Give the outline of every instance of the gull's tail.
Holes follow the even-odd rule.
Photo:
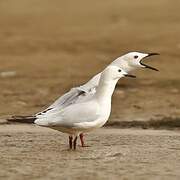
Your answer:
[[[34,123],[35,119],[36,121],[36,116],[13,116],[7,119],[7,121],[11,123],[21,123],[30,124]]]

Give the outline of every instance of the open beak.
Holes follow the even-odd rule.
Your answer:
[[[157,71],[159,71],[159,70],[155,68],[145,64],[142,62],[143,60],[144,59],[151,56],[156,55],[161,55],[157,53],[150,53],[140,61],[140,64],[146,68]]]
[[[136,76],[134,75],[128,74],[123,75],[126,77],[136,78]]]

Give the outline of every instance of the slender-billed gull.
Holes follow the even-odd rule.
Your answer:
[[[35,119],[40,116],[47,113],[47,112],[51,110],[52,111],[57,109],[61,109],[62,110],[67,107],[73,104],[86,101],[94,95],[96,91],[96,87],[98,86],[101,73],[99,73],[96,75],[85,84],[81,86],[73,88],[62,96],[57,99],[54,103],[44,110],[40,112],[33,116],[14,116],[8,120],[10,120],[16,122],[24,122],[22,123],[31,122],[29,123],[34,122]],[[157,69],[145,64],[144,64],[143,60],[149,57],[154,55],[158,55],[158,53],[145,53],[135,52],[131,52],[119,57],[113,61],[110,65],[113,65],[118,67],[122,69],[127,73],[131,71],[135,70],[139,68],[146,68],[158,71]],[[80,134],[81,144],[84,147],[83,134]]]
[[[85,84],[81,86],[73,88],[68,92],[55,101],[55,102],[43,111],[39,113],[36,114],[37,116],[47,112],[48,111],[52,109],[60,108],[62,109],[72,104],[77,103],[80,101],[85,101],[91,97],[96,91],[96,87],[98,86],[101,73],[99,73],[96,75]],[[158,71],[157,69],[146,64],[143,61],[145,58],[156,55],[160,55],[157,53],[146,53],[134,52],[130,52],[120,57],[113,61],[110,65],[113,65],[118,67],[122,69],[127,72],[129,72],[141,67],[141,68],[145,68],[153,70]],[[84,146],[83,134],[80,134],[81,145]]]
[[[93,94],[96,92],[96,88],[99,83],[99,81],[101,73],[99,73],[96,75],[85,84],[81,86],[73,88],[68,92],[55,101],[55,102],[43,111],[36,114],[38,115],[49,110],[57,107],[60,108],[64,108],[69,105],[74,103],[79,100],[78,99],[83,97],[86,101],[86,95]],[[143,59],[154,55],[158,55],[158,53],[148,53],[130,52],[120,57],[113,61],[110,65],[113,65],[118,67],[122,69],[127,73],[141,67],[142,68],[146,68],[158,71],[156,68],[150,66],[143,63]]]
[[[136,77],[132,75],[129,75],[123,70],[116,66],[111,65],[106,68],[101,74],[100,81],[96,91],[92,97],[88,100],[84,102],[80,102],[75,104],[70,105],[62,109],[58,109],[58,108],[51,110],[43,115],[36,117],[35,124],[51,128],[69,134],[69,144],[70,148],[76,149],[77,136],[82,133],[92,131],[93,129],[102,127],[107,121],[110,115],[111,109],[111,98],[115,88],[117,81],[121,78],[125,76]],[[74,136],[74,141],[72,140]]]

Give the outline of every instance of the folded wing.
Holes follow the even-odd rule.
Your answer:
[[[89,101],[86,103],[87,102],[82,103],[74,104],[67,107],[62,110],[50,111],[52,112],[47,114],[39,116],[35,122],[36,124],[44,126],[51,126],[70,127],[75,127],[80,123],[87,123],[95,121],[100,117],[100,109],[99,104],[95,101]]]

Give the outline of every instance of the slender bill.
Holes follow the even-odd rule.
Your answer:
[[[159,71],[159,70],[153,67],[148,65],[143,62],[142,62],[145,58],[156,55],[161,55],[157,53],[149,53],[147,56],[140,61],[140,64],[146,68],[157,71]]]
[[[137,78],[136,77],[135,75],[127,74],[126,73],[125,77]]]

